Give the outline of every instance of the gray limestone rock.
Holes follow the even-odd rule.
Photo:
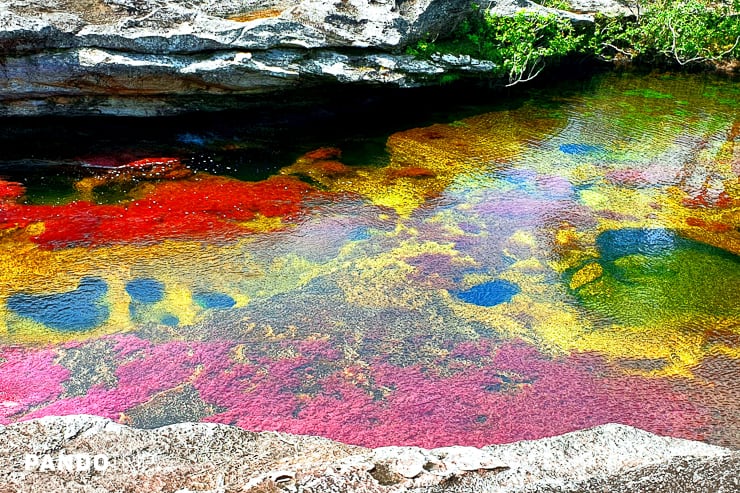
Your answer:
[[[598,12],[610,16],[624,15],[626,16],[633,15],[637,12],[639,0],[565,0],[565,3],[569,6],[569,10],[576,13],[587,14],[593,14]]]
[[[733,492],[740,488],[740,452],[692,441],[662,437],[626,426],[611,424],[551,438],[480,448],[454,446],[430,450],[413,447],[386,447],[371,449],[342,444],[324,438],[268,432],[255,433],[224,425],[201,423],[185,423],[149,430],[130,428],[96,416],[49,417],[0,428],[0,491],[35,492],[109,492],[128,491],[169,492],[261,492],[265,491],[342,492],[554,492],[628,491]],[[73,460],[81,456],[102,458],[98,467],[78,471]]]
[[[436,35],[452,28],[470,6],[468,0],[348,0],[341,2],[268,0],[65,0],[0,0],[0,116],[109,114],[136,116],[163,115],[202,109],[195,104],[184,104],[182,99],[222,95],[250,95],[338,82],[410,87],[427,84],[446,71],[491,71],[491,63],[455,60],[423,61],[400,53],[403,47],[425,35]]]
[[[494,64],[467,56],[439,55],[423,61],[404,54],[405,47],[424,37],[434,38],[453,30],[470,8],[470,0],[299,0],[0,0],[0,116],[15,116],[108,114],[134,116],[166,115],[184,112],[229,107],[228,101],[209,105],[203,101],[226,95],[236,97],[339,83],[413,87],[439,83],[443,75],[491,74]],[[522,9],[565,16],[576,22],[592,22],[591,9],[612,8],[615,0],[573,0],[574,9],[586,15],[544,8],[528,0],[500,0],[486,4],[495,12],[508,16]]]
[[[67,0],[63,2],[51,2],[47,0],[0,0],[0,51],[14,54],[42,49],[90,47],[155,54],[194,53],[212,50],[263,50],[289,47],[324,48],[370,47],[390,50],[401,48],[425,35],[433,36],[452,30],[469,8],[468,0],[348,0],[337,2],[306,0],[299,2],[234,2],[163,0]],[[98,6],[99,15],[91,15],[91,3]]]
[[[406,45],[424,36],[436,37],[452,30],[470,9],[470,1],[464,0],[346,0],[336,2],[327,2],[323,0],[303,0],[283,14],[284,17],[312,26],[326,35],[327,39],[335,40],[346,46],[392,48]]]

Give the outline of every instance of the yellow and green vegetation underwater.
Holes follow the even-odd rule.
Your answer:
[[[94,150],[42,173],[60,173],[54,187],[15,170],[21,158],[0,167],[0,423],[75,413],[95,414],[143,428],[190,420],[229,423],[248,429],[320,435],[360,445],[481,445],[549,436],[615,421],[658,433],[738,447],[740,439],[740,82],[699,76],[602,74],[577,90],[540,89],[516,100],[497,92],[496,101],[384,134],[380,143],[321,139],[293,154],[274,153],[269,173],[248,175],[250,163],[236,158],[256,145],[246,133],[184,132],[163,153]],[[198,168],[191,152],[196,148],[219,166]]]

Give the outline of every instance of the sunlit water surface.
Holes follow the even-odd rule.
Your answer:
[[[0,330],[0,423],[75,413],[97,414],[142,428],[184,421],[224,422],[250,429],[320,435],[361,445],[480,445],[549,436],[609,422],[625,423],[654,432],[740,447],[740,112],[740,83],[694,77],[600,75],[577,91],[538,91],[526,98],[459,112],[398,131],[377,130],[371,135],[300,139],[300,126],[276,142],[237,130],[182,130],[162,151],[151,141],[125,151],[102,141],[56,161],[14,149],[0,169]]]

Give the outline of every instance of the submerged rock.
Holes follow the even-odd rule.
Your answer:
[[[149,430],[130,428],[96,416],[49,417],[0,428],[0,481],[15,491],[41,492],[46,491],[256,491],[362,491],[385,492],[422,491],[454,492],[473,491],[541,492],[558,491],[665,491],[673,488],[687,493],[703,491],[735,491],[739,485],[740,455],[736,451],[693,441],[662,437],[627,426],[611,424],[551,438],[480,448],[454,446],[428,450],[415,447],[387,447],[371,449],[347,445],[322,438],[270,432],[254,433],[235,427],[206,423],[185,423]],[[28,459],[78,454],[105,455],[106,466],[88,473],[58,467],[42,471]]]

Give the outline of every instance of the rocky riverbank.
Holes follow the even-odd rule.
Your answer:
[[[136,491],[159,492],[269,492],[288,491],[321,492],[400,492],[407,491],[450,492],[488,491],[525,492],[635,491],[728,492],[740,489],[740,452],[698,442],[662,437],[623,425],[610,424],[557,437],[480,448],[450,447],[429,450],[412,447],[389,447],[370,449],[347,445],[317,437],[291,435],[272,432],[255,433],[222,424],[186,423],[150,430],[132,429],[103,418],[82,415],[44,418],[0,428],[0,491],[27,492],[105,492]],[[74,461],[81,457],[105,457],[94,466],[78,469]],[[59,461],[59,457],[68,457],[71,465]]]
[[[493,63],[461,55],[438,55],[423,60],[406,54],[403,49],[422,38],[431,39],[446,35],[470,12],[470,0],[346,0],[341,2],[270,0],[0,0],[0,116],[75,115],[104,114],[138,116],[164,115],[204,109],[225,109],[235,104],[223,96],[255,96],[282,91],[329,86],[335,83],[409,87],[437,84],[446,74],[492,74]],[[595,11],[614,13],[625,10],[616,1],[571,0],[571,12],[546,9],[570,17],[575,22],[591,22]],[[523,9],[545,9],[527,0],[502,0],[489,6],[504,15]]]

